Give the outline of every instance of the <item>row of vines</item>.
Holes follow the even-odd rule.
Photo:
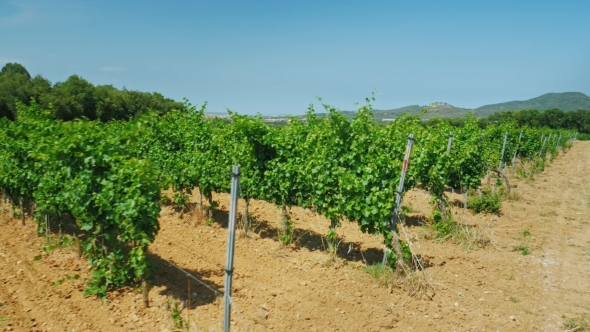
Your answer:
[[[105,295],[111,287],[144,282],[149,271],[146,250],[157,234],[162,191],[171,189],[175,205],[183,206],[197,187],[201,197],[208,201],[206,215],[211,216],[212,192],[229,192],[231,165],[241,165],[241,195],[247,202],[251,199],[265,200],[282,208],[283,216],[278,228],[280,241],[289,242],[292,228],[287,209],[294,205],[313,208],[332,222],[326,238],[332,247],[336,242],[338,225],[344,221],[357,223],[363,232],[382,235],[386,246],[391,248],[396,237],[390,226],[408,135],[413,134],[415,139],[403,190],[420,185],[432,194],[438,223],[444,223],[447,204],[445,190],[450,187],[465,191],[478,188],[490,168],[495,169],[501,158],[505,165],[516,161],[542,169],[547,158],[554,158],[561,149],[571,144],[572,132],[517,127],[512,124],[493,125],[482,131],[473,117],[467,117],[464,127],[454,128],[441,121],[436,127],[425,129],[416,119],[401,117],[385,127],[374,122],[369,98],[366,106],[359,108],[356,116],[351,122],[337,109],[324,104],[328,117],[318,117],[313,107],[309,108],[304,121],[294,118],[283,128],[268,127],[260,118],[230,113],[230,119],[210,118],[205,115],[205,105],[199,109],[187,103],[185,109],[171,112],[163,116],[149,115],[131,121],[103,123],[85,120],[65,122],[51,120],[49,111],[35,105],[20,106],[15,121],[0,118],[0,187],[15,206],[27,200],[32,206],[41,233],[45,215],[70,216],[74,221],[82,251],[92,267],[92,279],[87,282],[87,294]],[[448,139],[452,131],[454,138],[449,150]],[[247,228],[248,202],[244,212]],[[501,157],[506,133],[505,154]]]

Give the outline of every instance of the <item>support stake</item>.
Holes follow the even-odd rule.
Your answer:
[[[397,262],[398,266],[403,266],[403,258],[400,245],[398,236],[395,230],[396,229],[396,225],[399,220],[399,216],[398,216],[404,185],[405,178],[409,162],[410,154],[412,149],[414,137],[412,133],[409,136],[406,150],[402,168],[402,172],[397,192],[392,219],[390,225],[390,230],[393,235],[393,242],[396,252],[397,256]],[[385,250],[383,259],[382,266],[385,266],[387,262],[387,250]]]
[[[235,236],[236,220],[238,200],[238,191],[240,172],[240,166],[232,166],[232,172],[229,219],[228,226],[228,243],[227,250],[226,269],[224,289],[224,331],[229,332],[230,328],[231,302],[232,277],[233,271],[233,262],[234,250]]]

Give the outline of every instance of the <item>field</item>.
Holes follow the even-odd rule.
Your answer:
[[[568,152],[559,156],[532,180],[511,180],[518,186],[504,202],[500,214],[474,214],[457,206],[452,207],[454,219],[480,232],[476,237],[488,244],[482,248],[457,241],[436,242],[429,238],[429,228],[419,225],[431,213],[430,196],[420,189],[409,190],[402,204],[407,207],[406,229],[416,252],[422,259],[425,269],[405,277],[373,277],[365,267],[381,261],[383,247],[381,238],[361,233],[355,224],[344,224],[337,230],[342,239],[336,257],[327,251],[323,235],[331,222],[311,211],[295,207],[291,211],[297,241],[286,248],[278,240],[276,223],[282,212],[273,205],[262,201],[253,201],[250,206],[254,229],[248,237],[238,236],[236,242],[232,327],[234,331],[296,330],[323,331],[437,331],[544,331],[587,331],[590,311],[590,229],[588,221],[590,192],[590,143],[577,141]],[[23,228],[20,218],[9,218],[10,207],[4,204],[0,224],[0,328],[9,331],[170,331],[177,327],[190,320],[190,330],[206,331],[221,330],[223,300],[196,282],[191,282],[190,311],[183,307],[189,288],[187,276],[168,262],[173,263],[222,292],[225,261],[228,194],[214,195],[220,205],[214,216],[215,222],[209,225],[190,213],[181,215],[169,207],[163,208],[160,218],[161,230],[147,253],[155,272],[149,294],[150,308],[144,310],[141,292],[130,287],[110,292],[105,301],[92,297],[83,298],[84,279],[90,276],[87,261],[78,259],[77,248],[38,236],[35,224],[30,218]],[[452,200],[461,200],[459,195],[448,193]],[[177,315],[172,315],[176,306],[171,299],[178,300]]]

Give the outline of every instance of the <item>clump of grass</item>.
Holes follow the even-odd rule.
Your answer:
[[[364,270],[372,277],[381,285],[386,287],[390,285],[394,282],[395,278],[395,271],[388,266],[384,266],[380,263],[372,265],[366,266]]]
[[[566,322],[564,327],[569,331],[584,332],[589,332],[590,330],[590,315],[585,316],[576,318],[571,318]]]
[[[513,296],[510,296],[509,299],[511,302],[516,303],[520,302],[520,300]]]
[[[416,271],[406,267],[403,271],[396,271],[389,267],[378,263],[378,264],[366,266],[365,271],[381,285],[390,289],[394,286],[405,289],[410,297],[427,297],[431,299],[436,292],[434,288],[427,279],[423,271]]]
[[[540,216],[543,217],[554,217],[558,215],[555,211],[547,211],[549,212],[544,212],[540,213]]]
[[[492,189],[489,185],[483,188],[481,195],[473,195],[469,198],[467,203],[467,207],[472,210],[476,213],[486,212],[487,213],[493,213],[499,211],[502,205],[503,192],[502,190],[494,191]]]
[[[188,322],[187,322],[182,318],[181,313],[181,308],[179,308],[178,302],[174,300],[170,299],[169,298],[168,303],[168,304],[170,308],[171,317],[174,325],[173,330],[173,331],[177,332],[178,331],[185,331],[189,328]]]
[[[521,244],[513,247],[512,251],[521,251],[522,255],[529,255],[530,253],[531,252],[529,247],[523,244]]]
[[[447,223],[444,229],[435,225],[427,230],[424,235],[426,239],[431,239],[437,242],[451,242],[472,250],[476,248],[484,248],[492,243],[491,239],[487,231],[478,226],[468,225],[463,224],[454,221]]]
[[[531,235],[530,231],[529,230],[525,230],[521,232],[522,236],[525,237],[530,237]]]
[[[2,326],[3,322],[8,320],[11,318],[0,316],[0,326]],[[0,302],[0,307],[1,309],[4,305],[4,303]]]
[[[401,209],[404,214],[410,213],[414,213],[418,211],[416,210],[411,206],[409,205],[407,206],[403,205],[405,206],[401,206]]]
[[[510,201],[521,201],[522,199],[522,197],[518,192],[512,191],[506,195],[506,198]]]

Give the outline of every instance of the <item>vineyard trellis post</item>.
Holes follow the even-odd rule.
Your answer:
[[[447,156],[450,156],[451,147],[452,147],[453,138],[453,134],[454,133],[450,132],[448,140],[446,155],[447,153]],[[454,194],[454,189],[451,185],[451,190]]]
[[[512,159],[512,176],[514,176],[515,168],[515,166],[516,158],[519,147],[522,137],[523,131],[521,130],[516,148]]]
[[[542,155],[545,145],[547,141],[547,139],[546,137],[543,141],[543,143],[541,149],[539,153],[539,157],[542,157]],[[543,159],[545,159],[544,157]]]
[[[447,147],[447,155],[450,155],[451,146],[452,146],[453,137],[453,133],[451,132],[449,135],[449,137]]]
[[[230,330],[231,301],[232,303],[231,294],[233,267],[236,220],[238,200],[238,192],[240,173],[240,165],[236,166],[232,166],[231,188],[230,201],[230,206],[228,226],[228,240],[225,276],[224,291],[224,331],[227,332]]]
[[[504,136],[504,139],[502,148],[501,155],[499,163],[498,171],[501,172],[502,172],[502,165],[505,151],[508,135],[507,131]]]
[[[409,162],[410,155],[412,148],[414,139],[414,135],[410,134],[409,136],[403,163],[402,168],[402,172],[401,174],[395,201],[394,209],[390,225],[390,230],[392,233],[393,239],[393,243],[396,251],[398,264],[403,263],[403,257],[400,244],[399,242],[399,238],[395,230],[397,222],[399,221],[399,209],[401,202],[405,179]],[[383,268],[387,262],[387,248],[385,248],[383,260],[382,264]]]

